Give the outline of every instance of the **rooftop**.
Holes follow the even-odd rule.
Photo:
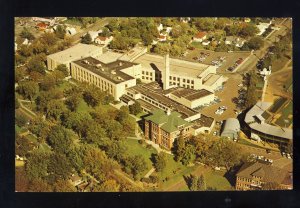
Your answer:
[[[98,60],[104,63],[108,63],[118,60],[122,55],[123,57],[123,54],[110,51],[108,51],[102,54],[97,57]]]
[[[137,85],[133,87],[126,89],[134,94],[138,93],[142,93],[141,94],[154,100],[171,109],[172,110],[176,111],[181,114],[182,114],[182,118],[187,118],[200,113],[196,111],[176,102],[164,95],[164,90],[162,90],[158,83],[154,82],[151,83],[141,85]]]
[[[215,83],[220,79],[223,79],[223,76],[221,75],[213,74],[209,74],[204,78],[203,82],[204,80],[203,84],[209,86],[213,85]]]
[[[290,140],[293,139],[293,133],[292,129],[287,128],[283,128],[278,126],[271,125],[266,123],[262,123],[260,124],[256,122],[255,117],[256,117],[263,114],[272,104],[273,103],[267,102],[257,102],[257,104],[252,107],[247,113],[245,117],[245,121],[251,128],[255,130],[263,133],[266,134],[283,138],[290,139]]]
[[[164,112],[163,110],[159,109],[158,109],[154,111],[153,110],[152,115],[145,117],[145,120],[149,120],[158,125],[161,125],[161,128],[165,131],[171,133],[179,130],[179,127],[182,127],[190,125],[189,123],[181,118],[180,119],[180,114],[176,112],[171,112],[169,115]]]
[[[188,100],[191,101],[199,99],[207,96],[213,94],[213,93],[209,91],[204,89],[198,90],[183,88],[177,88],[170,93],[177,97],[183,97]]]
[[[52,54],[47,57],[50,57],[52,59],[57,60],[62,63],[69,62],[83,58],[89,56],[93,53],[97,51],[102,51],[102,48],[97,46],[79,43],[78,44],[65,50]]]
[[[256,161],[258,162],[247,163],[243,164],[243,165],[237,174],[237,176],[251,179],[253,176],[260,177],[261,177],[263,182],[276,182],[280,184],[284,182],[286,183],[286,176],[288,175],[288,171],[278,168],[274,166],[263,163]]]
[[[171,75],[173,74],[179,76],[191,77],[196,78],[200,76],[202,72],[203,72],[209,67],[215,67],[213,66],[207,65],[199,63],[182,60],[178,59],[170,58],[170,71]],[[157,68],[160,72],[165,70],[165,58],[162,56],[147,53],[134,60],[135,63],[139,63],[141,64],[143,68],[148,68],[153,69]]]
[[[201,114],[201,115],[200,119],[198,119],[192,122],[193,128],[196,129],[203,127],[207,127],[210,128],[214,121],[214,118],[205,116],[206,115]]]
[[[104,63],[96,59],[91,57],[87,57],[80,60],[74,61],[74,63],[102,77],[103,77],[116,84],[129,80],[130,80],[135,78],[131,76],[121,71],[121,70],[132,66],[137,64],[135,64],[130,62],[118,60],[110,63]]]
[[[200,32],[194,36],[196,37],[194,38],[202,38],[208,33],[204,32]]]

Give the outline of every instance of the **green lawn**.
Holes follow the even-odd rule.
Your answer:
[[[86,112],[92,109],[92,108],[88,106],[86,102],[82,99],[81,100],[78,106],[77,111],[78,112]]]
[[[262,147],[254,144],[244,139],[240,138],[239,138],[237,142],[241,144],[242,144],[255,147],[264,149],[266,149]]]
[[[71,84],[67,81],[63,81],[60,85],[59,83],[58,89],[59,89],[63,91],[67,89],[69,89],[74,85]]]
[[[40,145],[39,143],[39,150],[46,152],[50,152],[51,151],[51,147],[45,143],[41,143]]]
[[[29,141],[35,143],[33,144],[37,144],[38,143],[37,138],[32,135],[33,134],[28,134],[26,137]]]
[[[151,160],[150,160],[152,152],[153,153],[157,153],[157,151],[153,148],[149,149],[145,147],[144,147],[140,144],[139,144],[137,140],[131,139],[126,139],[125,141],[125,145],[127,148],[127,149],[128,154],[135,156],[136,155],[140,156],[144,158],[148,167],[141,175],[143,176],[153,167],[152,164]]]
[[[193,47],[201,49],[203,49],[203,47],[202,43],[198,42],[194,42],[194,40],[190,45]]]
[[[167,164],[165,169],[160,173],[158,173],[159,176],[161,180],[163,180],[167,177],[169,177],[169,179],[161,184],[161,187],[163,190],[166,189],[174,184],[178,183],[181,179],[182,180],[184,175],[188,175],[195,170],[195,167],[187,167],[178,162],[174,161],[173,156],[168,154],[167,157]],[[185,186],[181,189],[188,191],[188,190],[187,186]],[[173,171],[177,171],[176,172],[174,175]]]
[[[288,105],[283,108],[281,112],[282,114],[278,120],[277,119],[276,124],[282,127],[285,127],[285,125],[289,125],[293,122],[292,118],[288,118],[289,115],[293,114],[293,103],[290,101]],[[289,123],[287,124],[285,124],[284,120],[289,120]]]
[[[272,72],[275,72],[282,69],[289,60],[287,57],[284,56],[279,59],[274,60],[272,64]]]
[[[204,177],[206,182],[206,187],[210,187],[215,188],[219,191],[228,190],[233,190],[230,183],[229,182],[223,175],[225,174],[225,171],[217,171],[211,170],[209,171],[204,173]]]
[[[15,129],[16,133],[21,133],[22,128],[20,127],[16,124],[15,125]]]

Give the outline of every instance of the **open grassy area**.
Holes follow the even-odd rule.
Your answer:
[[[204,177],[206,182],[206,187],[209,187],[217,189],[218,191],[229,190],[233,190],[232,186],[231,185],[228,180],[224,177],[225,172],[223,171],[216,171],[212,170],[204,173]]]
[[[293,113],[293,103],[291,101],[282,109],[281,113],[282,113],[280,117],[275,123],[280,126],[283,127],[288,127],[292,122],[293,124],[293,117],[289,115],[292,115]],[[287,123],[285,123],[285,119],[286,120],[290,121]]]
[[[27,131],[27,129],[23,127],[21,127],[16,124],[15,125],[15,130],[17,134],[23,133]]]
[[[58,90],[59,89],[63,91],[67,89],[70,89],[73,85],[68,82],[69,81],[64,81],[58,86]]]
[[[193,41],[190,45],[193,47],[201,49],[203,49],[203,47],[202,43]]]
[[[289,60],[287,57],[284,56],[279,59],[274,60],[272,64],[272,72],[275,72],[282,69]]]
[[[256,145],[250,142],[245,139],[239,138],[237,142],[237,143],[246,145],[258,148],[266,149],[265,148],[258,145]]]
[[[41,143],[40,145],[39,143],[39,150],[46,152],[50,152],[51,151],[51,147],[49,145],[45,143]]]
[[[36,137],[31,134],[28,134],[26,137],[29,141],[35,144],[39,143],[38,142]]]
[[[87,103],[83,100],[81,100],[78,106],[77,111],[78,112],[86,112],[92,109],[91,107],[87,105]]]
[[[151,156],[151,154],[156,153],[158,152],[153,148],[152,147],[149,149],[145,147],[138,143],[138,140],[130,139],[126,139],[125,141],[125,145],[127,148],[128,155],[129,154],[134,156],[137,155],[144,158],[148,167],[142,174],[143,177],[153,166],[152,165],[152,161],[150,160]]]
[[[169,180],[162,182],[161,187],[164,190],[177,183],[181,180],[182,180],[184,175],[188,175],[195,170],[195,166],[193,167],[187,167],[183,165],[179,162],[174,161],[173,156],[168,154],[167,157],[167,164],[165,169],[160,173],[158,173],[158,177],[159,176],[161,180],[164,180],[167,176]],[[186,185],[183,187],[183,190],[188,190],[187,186]],[[175,173],[173,172],[174,170],[175,172]]]

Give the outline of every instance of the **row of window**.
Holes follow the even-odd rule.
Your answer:
[[[142,71],[143,76],[144,75],[148,75],[152,76],[152,72],[144,71]]]
[[[157,102],[146,96],[142,95],[142,99],[160,108],[166,110],[168,110],[168,108],[161,104]]]
[[[107,91],[111,94],[115,93],[114,92],[114,87],[111,83],[107,82],[104,80],[92,74],[87,72],[87,71],[80,69],[82,68],[75,67],[75,72],[73,67],[73,73],[75,76],[74,78],[79,80],[80,81],[86,81],[95,85],[101,89],[103,91]]]
[[[153,81],[153,79],[154,78],[150,77],[145,76],[147,77],[143,76],[142,77],[143,80],[148,80]]]
[[[182,87],[186,88],[190,89],[188,88],[194,89],[194,86],[192,85],[187,85],[183,84]],[[180,86],[180,83],[170,82],[169,81],[169,85],[175,85]]]
[[[190,84],[188,83],[194,84],[194,80],[193,80],[182,78],[182,82],[186,83]],[[171,80],[176,81],[176,79],[179,83],[180,79],[181,78],[173,76],[169,76],[170,82]]]

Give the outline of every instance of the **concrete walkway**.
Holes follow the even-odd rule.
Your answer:
[[[153,168],[150,170],[149,171],[144,177],[144,178],[148,178],[155,170],[155,168]]]

